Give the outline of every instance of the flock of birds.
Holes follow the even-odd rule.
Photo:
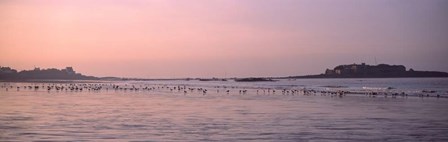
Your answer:
[[[220,94],[236,94],[245,95],[250,93],[260,95],[273,95],[277,94],[284,95],[308,95],[317,95],[335,97],[342,97],[348,94],[361,94],[371,97],[383,96],[386,97],[390,96],[394,98],[401,96],[402,97],[406,97],[409,95],[404,92],[399,93],[381,92],[365,91],[367,92],[353,92],[337,90],[335,91],[323,91],[303,88],[299,89],[289,89],[267,88],[242,88],[234,86],[216,86],[207,88],[199,87],[194,87],[183,85],[150,84],[141,85],[121,84],[92,83],[31,83],[27,85],[4,83],[0,87],[6,91],[15,89],[16,91],[27,90],[39,91],[44,90],[49,91],[60,91],[81,92],[86,91],[90,92],[111,91],[122,91],[129,92],[127,91],[140,92],[162,92],[181,93],[185,95],[190,94],[200,94],[204,95],[213,93]],[[433,96],[434,92],[423,91],[421,94],[417,94],[418,97],[442,97],[438,94]]]

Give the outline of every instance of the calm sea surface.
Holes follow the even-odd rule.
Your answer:
[[[233,82],[165,81],[113,82],[89,83],[16,83],[0,82],[0,141],[258,141],[448,141],[448,98],[446,98],[448,89],[448,79],[410,79],[317,79],[285,80],[273,82],[239,83]],[[325,94],[283,93],[283,89],[290,90],[298,90],[309,89],[327,91],[347,90],[349,91],[399,93],[405,92],[409,96],[372,96],[361,94],[350,94],[339,96]],[[66,88],[75,86],[84,90],[71,90]],[[119,85],[118,89],[113,89],[114,85]],[[66,89],[56,90],[56,86]],[[101,86],[100,90],[93,89]],[[48,86],[54,87],[49,90]]]

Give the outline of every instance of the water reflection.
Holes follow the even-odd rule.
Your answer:
[[[394,99],[381,97],[374,98],[362,96],[346,96],[342,98],[316,95],[262,95],[253,93],[243,95],[235,91],[229,94],[211,94],[193,93],[186,95],[182,93],[158,92],[135,92],[113,91],[91,92],[86,91],[74,93],[66,92],[26,91],[3,91],[0,96],[0,141],[6,141],[11,140],[24,141],[38,140],[43,141],[171,141],[339,141],[448,141],[448,134],[448,99],[442,98],[421,98],[415,97]]]

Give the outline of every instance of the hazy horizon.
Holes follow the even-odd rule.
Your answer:
[[[302,75],[323,73],[326,68],[332,68],[341,64],[364,63],[371,64],[380,63],[405,65],[408,69],[438,71],[448,72],[447,58],[448,52],[448,1],[444,0],[344,0],[340,1],[322,0],[233,0],[218,0],[214,1],[204,0],[182,1],[166,0],[142,1],[109,0],[77,1],[60,0],[40,1],[9,1],[0,1],[0,66],[7,66],[20,70],[29,70],[35,67],[60,69],[70,66],[82,74],[102,77],[107,76],[149,78],[214,77],[279,76]]]

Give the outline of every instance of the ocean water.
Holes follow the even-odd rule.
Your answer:
[[[180,81],[143,81],[121,82],[72,82],[18,83],[0,82],[0,141],[258,141],[448,141],[448,98],[435,96],[435,94],[447,96],[448,80],[435,78],[419,79],[408,79],[318,79],[284,80],[272,82],[237,83],[232,81],[220,82]],[[360,94],[335,95],[319,93],[284,93],[282,89],[291,90],[343,90],[373,92],[405,92],[410,95],[394,97],[382,95],[375,96]],[[53,88],[48,91],[48,86],[76,86],[84,90],[57,90]],[[417,94],[427,94],[431,97],[421,97]],[[113,85],[118,85],[120,89],[113,89]],[[424,93],[422,90],[433,91],[432,93]],[[33,87],[39,85],[39,90]]]

